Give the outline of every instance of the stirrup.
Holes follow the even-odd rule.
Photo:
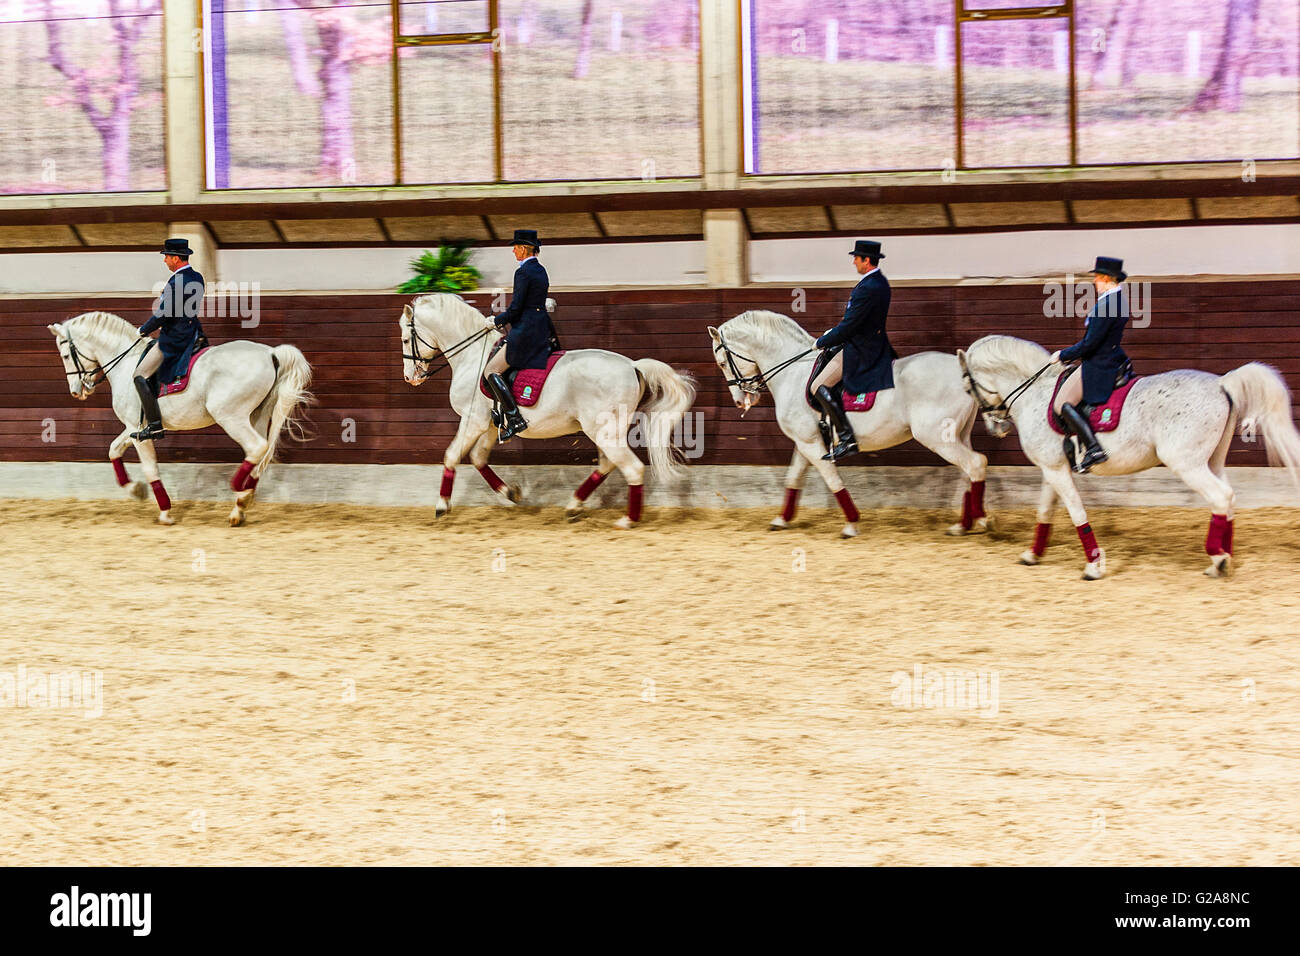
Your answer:
[[[859,453],[859,449],[855,437],[845,438],[841,436],[837,436],[837,442],[830,449],[826,455],[822,456],[823,460],[834,461]]]
[[[130,437],[134,440],[139,441],[150,441],[160,439],[166,437],[166,432],[160,425],[149,424],[139,431],[131,433]]]
[[[1079,474],[1088,474],[1093,466],[1104,462],[1108,460],[1108,456],[1098,445],[1097,447],[1086,449],[1079,461],[1074,468],[1075,472]]]

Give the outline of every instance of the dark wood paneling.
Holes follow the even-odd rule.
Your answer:
[[[258,327],[242,329],[237,318],[209,318],[204,324],[214,341],[242,338],[298,345],[314,366],[317,404],[308,412],[312,441],[284,444],[285,461],[352,463],[436,463],[456,430],[456,417],[447,404],[445,375],[416,389],[401,379],[397,319],[410,296],[376,295],[263,296]],[[773,287],[717,290],[681,289],[565,293],[557,320],[567,346],[609,348],[636,357],[653,357],[694,373],[700,388],[695,410],[703,414],[705,451],[698,463],[785,464],[792,448],[778,430],[768,398],[741,420],[714,364],[706,329],[750,308],[789,312],[791,290]],[[105,389],[83,404],[71,399],[46,325],[97,308],[142,322],[151,302],[145,298],[116,297],[91,300],[22,299],[5,301],[0,358],[0,460],[103,460],[107,444],[120,430]],[[1300,319],[1293,310],[1300,280],[1205,284],[1174,282],[1153,285],[1149,325],[1128,331],[1125,345],[1144,374],[1191,366],[1220,374],[1253,359],[1274,364],[1292,383],[1300,382]],[[1046,319],[1042,286],[901,286],[895,286],[889,332],[900,353],[963,348],[984,334],[999,332],[1027,337],[1054,349],[1072,343],[1082,333],[1079,319]],[[493,460],[503,464],[590,463],[596,452],[583,436],[542,441],[517,440],[495,450]],[[174,436],[158,446],[163,461],[239,461],[240,450],[216,427]],[[805,311],[793,317],[815,335],[838,321],[849,289],[820,287],[805,289]],[[913,465],[942,463],[930,450],[913,443],[853,460],[863,464]],[[996,464],[1025,464],[1014,439],[991,440],[979,425],[974,444]],[[1236,441],[1229,462],[1236,465],[1264,464],[1263,448]],[[355,442],[341,441],[343,418],[356,422]],[[55,420],[57,442],[41,440],[45,419]],[[487,295],[470,296],[483,308]]]

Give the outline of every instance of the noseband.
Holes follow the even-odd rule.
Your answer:
[[[97,363],[93,369],[87,369],[83,364],[81,355],[77,349],[69,332],[65,329],[63,334],[68,346],[69,353],[67,359],[72,362],[75,372],[65,372],[65,376],[80,376],[82,391],[91,391],[107,379],[107,373],[138,345],[142,340],[138,339],[111,360],[105,365]],[[87,384],[88,376],[92,380]]]

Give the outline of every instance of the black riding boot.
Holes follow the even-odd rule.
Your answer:
[[[1086,445],[1082,459],[1074,465],[1076,473],[1087,474],[1093,465],[1106,461],[1108,457],[1099,443],[1089,421],[1089,415],[1082,412],[1077,405],[1062,404],[1061,415],[1068,428]]]
[[[528,427],[519,410],[511,389],[500,374],[494,373],[487,376],[487,382],[496,399],[501,412],[499,441],[504,442]]]
[[[847,415],[829,387],[820,385],[814,395],[827,418],[834,424],[837,440],[833,447],[823,456],[823,460],[835,461],[859,452],[853,429],[848,420]]]
[[[146,422],[145,429],[132,433],[131,438],[140,441],[155,440],[166,436],[161,424],[161,417],[157,397],[148,380],[141,376],[135,376],[134,383],[141,401]]]

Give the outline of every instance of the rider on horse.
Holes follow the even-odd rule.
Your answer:
[[[167,239],[162,250],[165,265],[172,274],[154,305],[153,314],[139,329],[140,337],[146,337],[156,329],[161,329],[156,345],[148,348],[137,366],[134,383],[142,403],[146,427],[130,436],[136,441],[149,441],[164,437],[156,389],[149,379],[157,371],[159,383],[168,383],[183,375],[200,340],[206,340],[199,318],[204,292],[204,278],[188,264],[193,252],[185,239]]]
[[[511,388],[504,378],[508,368],[519,369],[529,368],[544,369],[552,352],[558,349],[558,341],[546,307],[549,285],[549,276],[537,257],[540,248],[536,230],[516,229],[513,238],[513,252],[519,265],[515,273],[512,300],[506,311],[492,318],[496,327],[510,326],[503,348],[498,349],[485,366],[484,377],[501,410],[500,441],[504,442],[525,429],[527,424],[520,413]]]
[[[1129,318],[1127,295],[1122,284],[1127,278],[1121,259],[1099,256],[1092,271],[1098,299],[1085,320],[1086,330],[1084,338],[1074,345],[1056,352],[1051,357],[1053,362],[1081,361],[1080,367],[1071,372],[1058,391],[1054,409],[1064,424],[1087,448],[1074,469],[1084,475],[1093,465],[1106,461],[1108,457],[1098,442],[1090,423],[1091,410],[1106,402],[1114,389],[1130,368],[1130,362],[1121,345],[1124,327]]]
[[[856,270],[863,277],[853,290],[842,320],[837,326],[823,334],[815,343],[818,348],[826,349],[840,346],[811,383],[810,390],[827,418],[835,424],[838,440],[823,458],[832,461],[857,453],[858,449],[853,429],[840,401],[830,387],[841,381],[850,393],[864,393],[893,388],[892,362],[898,357],[888,339],[885,329],[891,295],[889,283],[879,268],[879,260],[885,258],[879,242],[859,239],[851,253]]]

